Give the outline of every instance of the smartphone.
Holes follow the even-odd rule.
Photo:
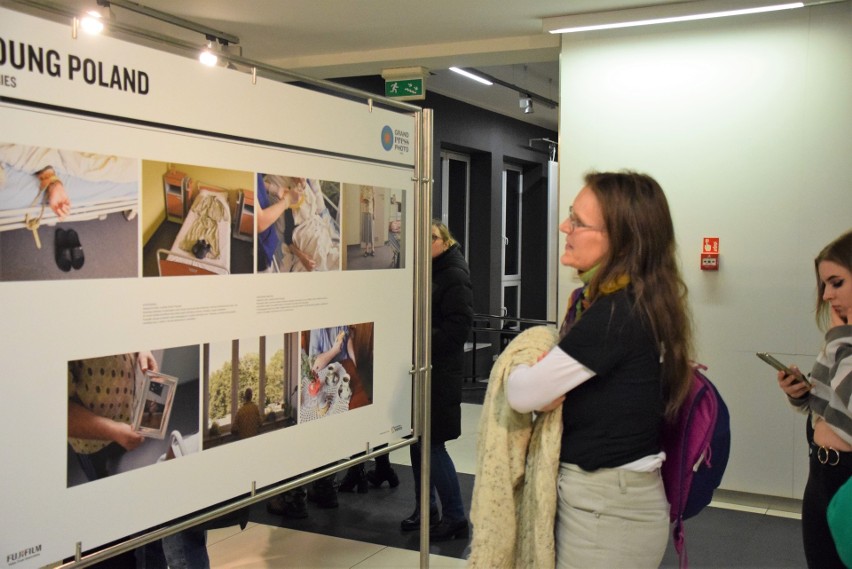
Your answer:
[[[755,354],[762,360],[777,370],[782,371],[786,374],[791,375],[801,381],[806,381],[806,380],[801,372],[793,370],[768,353],[763,352],[759,352]]]

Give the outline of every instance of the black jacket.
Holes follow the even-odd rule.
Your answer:
[[[432,261],[432,382],[431,415],[432,442],[442,442],[458,438],[461,432],[461,399],[464,357],[464,345],[469,336],[473,320],[473,302],[469,268],[457,243]]]

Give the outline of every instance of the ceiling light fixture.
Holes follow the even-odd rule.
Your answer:
[[[560,106],[558,102],[528,90],[525,86],[518,85],[505,81],[474,68],[450,68],[453,70],[464,75],[468,75],[490,82],[487,84],[496,84],[505,87],[541,104],[548,108],[554,109]]]
[[[205,48],[199,53],[199,60],[201,64],[209,67],[213,67],[217,65],[219,60],[218,51],[219,53],[218,44],[209,39]]]
[[[454,72],[461,75],[485,85],[492,86],[493,82],[461,68],[455,67],[450,67],[449,69]]]
[[[88,34],[93,35],[98,35],[104,30],[104,19],[101,13],[97,10],[88,10],[80,19],[80,29],[81,29]]]
[[[533,101],[529,94],[519,93],[519,105],[522,110],[524,114],[534,114]]]
[[[554,34],[559,34],[622,28],[743,15],[801,8],[805,6],[805,2],[778,3],[777,1],[763,1],[757,0],[749,2],[726,0],[699,0],[692,2],[687,2],[613,11],[580,14],[542,19],[544,31]]]
[[[127,0],[97,0],[98,6],[111,7],[118,7],[124,9],[188,30],[203,34],[209,40],[215,40],[224,45],[233,44],[239,44],[239,38],[231,34],[158,10]]]

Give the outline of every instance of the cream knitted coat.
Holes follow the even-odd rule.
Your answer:
[[[493,366],[481,414],[477,447],[477,464],[471,511],[471,520],[474,531],[468,567],[476,569],[526,568],[552,569],[555,565],[554,529],[557,499],[557,479],[562,430],[561,407],[533,419],[533,413],[522,414],[511,409],[507,402],[505,387],[508,374],[518,364],[533,364],[557,342],[557,332],[551,328],[540,326],[525,330],[508,345]]]

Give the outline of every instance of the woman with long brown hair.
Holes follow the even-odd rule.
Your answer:
[[[793,408],[808,415],[806,434],[809,446],[809,474],[802,505],[802,527],[804,548],[808,567],[822,569],[843,568],[852,556],[852,547],[847,543],[836,542],[832,536],[826,514],[830,502],[837,491],[852,478],[852,374],[852,252],[852,231],[848,231],[824,247],[815,260],[817,325],[825,334],[825,343],[806,382],[796,366],[791,374],[780,370],[777,375],[778,382]]]
[[[563,427],[557,492],[556,549],[557,567],[659,567],[668,541],[669,509],[659,471],[664,458],[659,441],[665,417],[673,417],[689,390],[691,337],[685,287],[678,268],[673,224],[665,195],[657,182],[649,176],[633,172],[589,173],[560,230],[567,236],[560,262],[577,270],[584,285],[572,293],[558,344],[533,366],[518,365],[509,376],[507,394],[509,405],[518,412],[547,411],[562,406]]]

